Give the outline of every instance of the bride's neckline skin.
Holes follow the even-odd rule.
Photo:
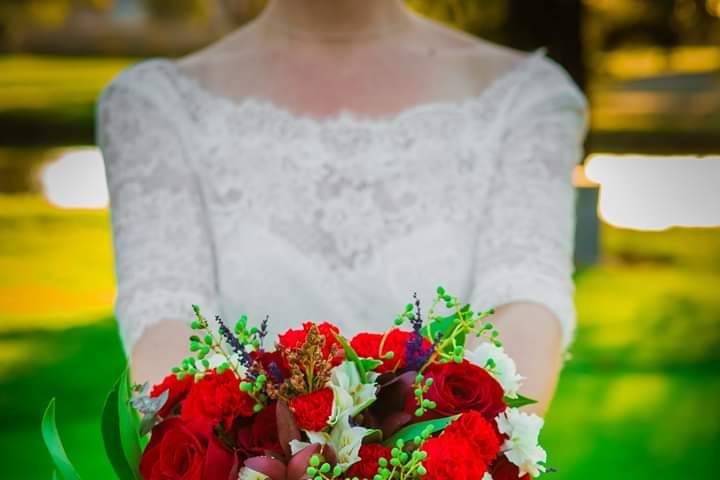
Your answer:
[[[317,126],[331,125],[337,123],[349,123],[364,124],[370,126],[381,126],[397,122],[408,116],[425,111],[442,109],[464,110],[482,102],[492,94],[496,89],[527,71],[538,61],[546,57],[547,51],[546,47],[540,47],[531,52],[491,80],[479,93],[467,96],[458,100],[439,100],[420,102],[406,107],[394,112],[383,114],[367,114],[343,108],[332,114],[318,115],[298,112],[280,104],[269,98],[256,95],[248,95],[236,98],[217,92],[206,86],[199,80],[182,70],[175,61],[168,57],[153,57],[147,60],[158,62],[168,66],[174,77],[183,83],[191,90],[210,100],[219,102],[232,109],[240,111],[253,107],[259,107],[271,111],[288,119],[306,123]]]

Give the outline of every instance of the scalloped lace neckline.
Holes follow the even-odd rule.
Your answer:
[[[296,112],[268,98],[251,95],[240,98],[234,98],[214,91],[204,85],[198,80],[182,71],[172,60],[166,57],[157,57],[153,59],[167,65],[176,77],[193,91],[209,99],[220,103],[234,110],[240,111],[257,109],[275,114],[289,121],[293,121],[313,127],[331,126],[337,124],[345,124],[382,127],[400,122],[406,118],[426,112],[434,112],[440,110],[447,110],[463,112],[481,103],[496,90],[529,69],[538,59],[545,58],[547,51],[546,47],[541,47],[534,50],[516,64],[496,77],[479,93],[457,100],[441,100],[422,102],[401,109],[397,112],[379,115],[366,114],[343,108],[332,114],[320,116]]]

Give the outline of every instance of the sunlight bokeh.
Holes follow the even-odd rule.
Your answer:
[[[644,230],[661,230],[673,227],[711,227],[720,225],[720,156],[666,156],[593,154],[588,158],[585,173],[588,178],[600,185],[599,213],[606,222],[614,226]]]
[[[61,208],[71,208],[92,209],[107,208],[109,199],[105,176],[105,171],[102,156],[97,148],[79,148],[65,151],[60,156],[45,167],[40,175],[44,194],[50,203]]]

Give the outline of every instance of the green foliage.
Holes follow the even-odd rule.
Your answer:
[[[122,445],[120,424],[118,394],[119,380],[108,396],[103,411],[101,423],[102,433],[105,451],[115,473],[120,480],[133,480],[135,477],[134,470],[129,464]]]
[[[57,430],[55,419],[55,399],[52,399],[49,404],[43,416],[41,427],[43,439],[56,469],[55,476],[59,472],[62,480],[80,480],[80,477],[66,454],[62,441]]]
[[[403,428],[394,434],[382,443],[386,446],[391,446],[396,444],[400,440],[404,442],[409,442],[413,441],[418,444],[420,439],[427,438],[430,434],[439,432],[446,428],[451,422],[458,418],[459,414],[453,416],[445,417],[411,424]]]
[[[504,399],[505,404],[513,408],[517,408],[538,403],[537,401],[523,396],[519,394],[516,398],[506,397]]]

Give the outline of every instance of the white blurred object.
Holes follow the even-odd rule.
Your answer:
[[[676,226],[687,227],[707,227],[720,225],[720,156],[697,157],[693,156],[659,156],[594,154],[589,157],[585,171],[587,178],[600,184],[599,213],[603,220],[614,226],[642,230],[661,230]]]
[[[103,161],[100,151],[96,148],[78,148],[63,152],[59,157],[44,168],[41,173],[41,181],[45,197],[54,205],[63,208],[102,209],[108,206],[109,200]]]

